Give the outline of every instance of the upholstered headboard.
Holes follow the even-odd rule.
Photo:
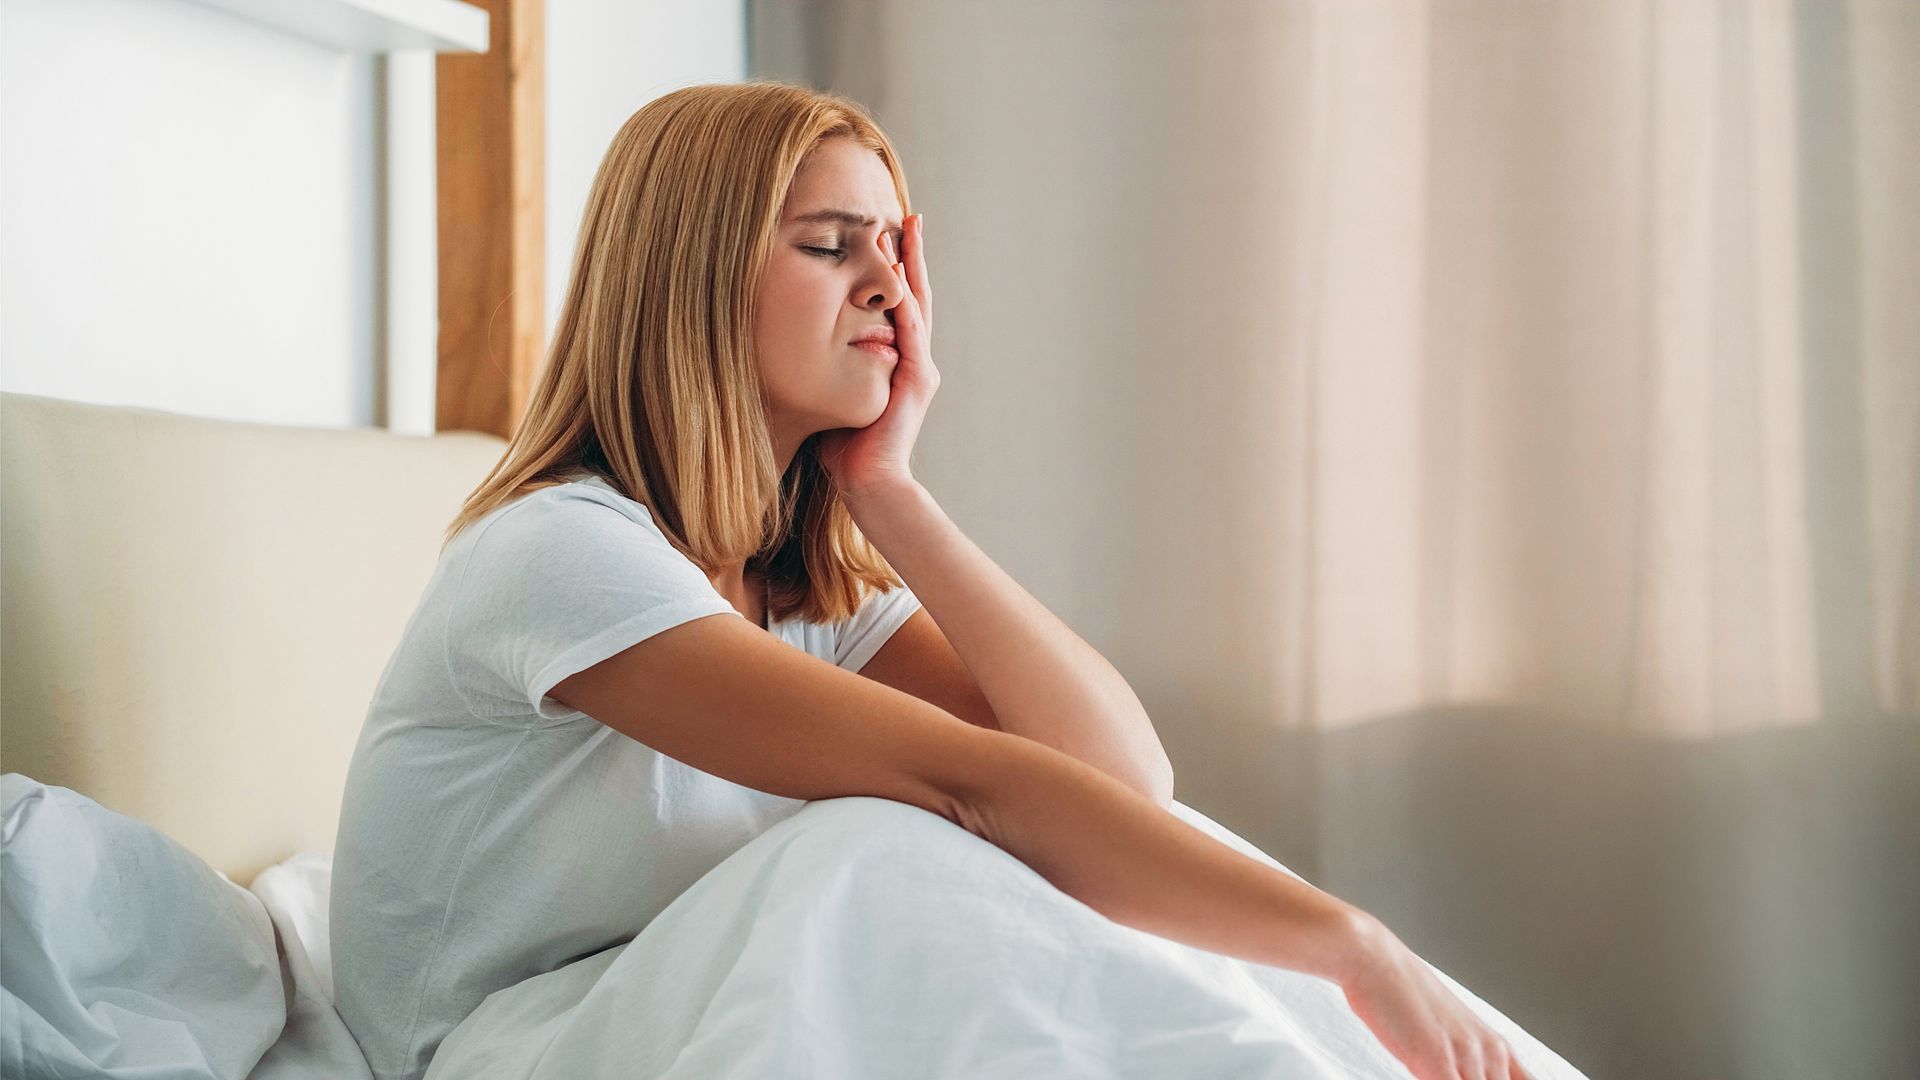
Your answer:
[[[69,788],[159,828],[244,886],[260,870],[299,851],[332,852],[346,768],[372,693],[437,560],[443,529],[505,449],[498,436],[462,432],[427,437],[382,431],[287,427],[3,393],[0,407],[0,769]]]

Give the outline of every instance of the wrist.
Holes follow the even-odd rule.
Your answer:
[[[915,501],[927,495],[925,488],[911,474],[874,482],[857,489],[843,488],[840,496],[852,514],[858,515],[873,508]]]
[[[1397,939],[1381,921],[1361,909],[1348,905],[1336,934],[1342,943],[1336,965],[1326,976],[1336,983],[1345,987],[1362,978],[1388,960]]]

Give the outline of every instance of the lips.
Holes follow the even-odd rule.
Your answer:
[[[897,361],[896,337],[894,328],[889,325],[879,325],[867,329],[855,337],[848,345],[882,358]]]

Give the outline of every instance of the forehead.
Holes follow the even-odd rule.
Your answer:
[[[840,219],[815,216],[827,211],[848,211],[856,218],[870,218],[888,230],[900,226],[901,208],[890,171],[878,155],[848,138],[833,138],[822,143],[805,160],[796,175],[783,209],[782,223],[793,223],[804,216],[819,221]]]

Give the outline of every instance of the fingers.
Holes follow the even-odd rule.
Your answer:
[[[917,298],[909,290],[895,309],[896,345],[900,354],[901,372],[909,375],[913,381],[912,385],[924,389],[929,395],[939,384],[939,374],[932,361],[928,326]],[[897,269],[904,281],[904,268]]]
[[[903,285],[907,286],[895,311],[898,332],[903,335],[911,334],[917,337],[924,330],[924,316],[917,299],[910,286],[904,263],[896,263],[893,268]]]
[[[898,344],[904,359],[910,347],[917,359],[924,347],[925,325],[924,316],[917,299],[909,286],[903,293],[901,300],[895,309],[896,331],[900,338]],[[896,263],[894,267],[895,272],[903,284],[907,284],[905,265]]]
[[[1532,1080],[1531,1076],[1520,1064],[1510,1045],[1504,1040],[1497,1037],[1485,1047],[1484,1058],[1486,1065],[1484,1073],[1490,1080]]]
[[[1457,1070],[1460,1076],[1469,1080],[1484,1080],[1491,1075],[1487,1070],[1486,1059],[1478,1042],[1468,1041],[1463,1044],[1456,1044],[1454,1053]]]
[[[923,215],[915,214],[909,218],[903,235],[904,247],[902,260],[907,272],[907,281],[919,304],[922,319],[930,325],[932,313],[932,295],[924,257]]]
[[[1521,1068],[1508,1043],[1495,1032],[1476,1025],[1477,1030],[1463,1038],[1453,1039],[1450,1050],[1452,1074],[1464,1080],[1532,1080]]]

